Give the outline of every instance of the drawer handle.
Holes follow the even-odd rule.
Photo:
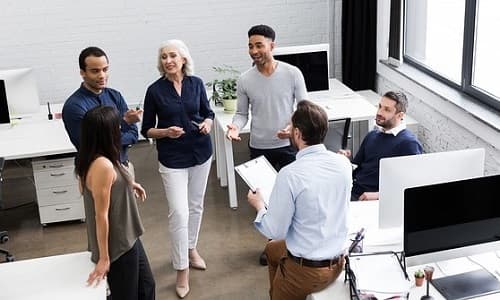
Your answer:
[[[59,168],[64,167],[64,164],[58,164],[56,165],[50,165],[47,167],[52,168]]]
[[[65,175],[65,172],[61,172],[63,173],[51,173],[50,176],[57,177],[59,177]]]
[[[67,208],[57,208],[54,210],[59,211],[64,211],[72,209],[69,207],[65,207]]]
[[[56,194],[62,194],[67,193],[67,190],[63,190],[61,191],[54,191],[51,193]]]

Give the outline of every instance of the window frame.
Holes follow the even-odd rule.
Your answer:
[[[498,99],[484,91],[472,85],[472,79],[473,65],[476,18],[477,0],[465,0],[464,34],[463,43],[462,64],[461,83],[458,84],[446,78],[422,63],[414,59],[406,54],[406,12],[407,7],[406,2],[408,0],[391,0],[394,1],[401,1],[403,6],[403,28],[402,35],[403,45],[402,43],[403,62],[412,66],[441,82],[463,93],[468,95],[492,108],[498,112],[500,111],[500,95]]]

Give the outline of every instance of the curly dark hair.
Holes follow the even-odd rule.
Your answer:
[[[256,25],[250,28],[248,32],[248,36],[249,38],[253,35],[261,35],[272,40],[274,43],[275,37],[275,32],[270,26],[261,24],[260,25]]]
[[[108,58],[105,52],[101,49],[97,47],[93,46],[86,48],[82,50],[79,56],[79,65],[80,69],[84,71],[86,70],[86,66],[85,59],[90,56],[100,57],[104,56],[108,62],[109,62]]]

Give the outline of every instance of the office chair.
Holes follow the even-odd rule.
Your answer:
[[[1,202],[2,194],[2,182],[3,180],[2,175],[5,161],[3,157],[0,157],[0,200]],[[4,249],[0,248],[0,254],[5,255],[5,261],[8,262],[14,261],[14,256],[8,251]],[[6,243],[9,239],[9,237],[7,231],[0,231],[0,243]]]
[[[331,151],[336,152],[341,149],[347,149],[348,145],[348,141],[350,137],[349,133],[350,129],[351,118],[345,118],[341,119],[329,120],[328,132],[326,137],[324,143],[327,149]]]

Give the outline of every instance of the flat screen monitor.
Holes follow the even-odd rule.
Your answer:
[[[498,196],[498,188],[500,184],[500,175],[496,175],[405,189],[404,195],[404,238],[403,242],[407,265],[419,265],[444,260],[468,256],[473,254],[497,250],[500,246],[500,202]],[[481,269],[439,278],[433,279],[432,284],[448,299],[465,299],[475,296],[498,292],[500,288],[500,281],[485,269]]]
[[[438,252],[452,249],[465,250],[457,248],[492,242],[500,242],[500,203],[498,195],[498,187],[500,187],[500,175],[496,175],[415,187],[406,189],[404,193],[404,213],[403,242],[405,254],[408,259],[413,256],[421,255],[419,262],[423,263],[466,256],[465,255],[455,256],[450,252],[444,257],[440,257]],[[432,254],[426,259],[425,254]]]
[[[273,55],[276,60],[285,62],[298,67],[301,71],[304,77],[307,89],[309,92],[318,91],[329,90],[329,44],[317,44],[313,45],[296,46],[284,47],[278,47],[273,50]]]
[[[4,89],[6,101],[10,115],[10,118],[20,117],[32,114],[38,112],[40,104],[36,82],[36,79],[31,68],[0,70],[0,80],[4,82]],[[1,96],[1,90],[0,92],[0,98]]]
[[[401,227],[403,224],[403,205],[404,191],[406,188],[471,178],[484,176],[484,161],[485,153],[484,149],[467,149],[464,150],[430,153],[418,155],[404,156],[380,159],[379,178],[379,227],[384,228]]]

